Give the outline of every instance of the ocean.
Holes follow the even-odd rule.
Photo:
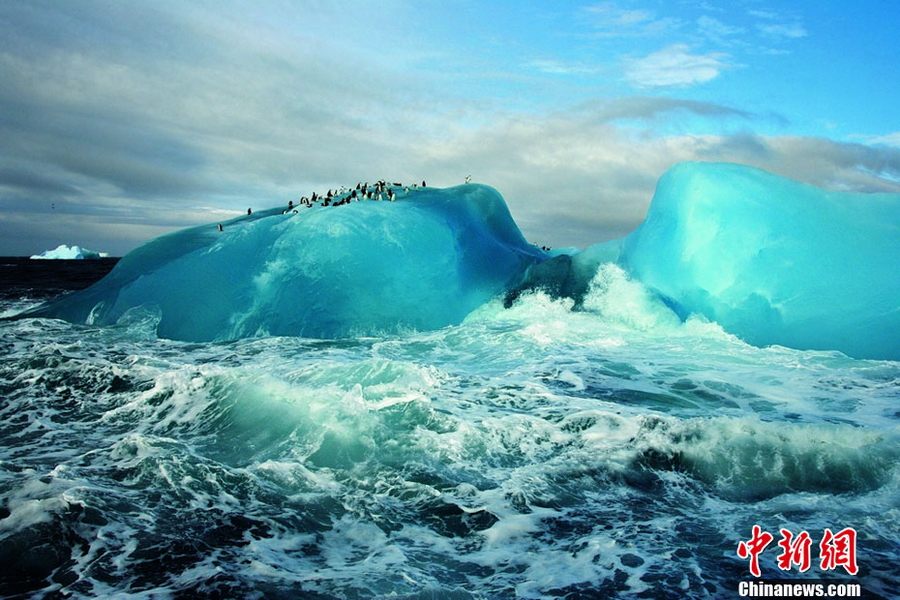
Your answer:
[[[0,596],[7,598],[359,598],[440,599],[737,598],[786,580],[824,587],[815,590],[888,599],[900,596],[900,362],[852,359],[840,353],[751,346],[701,318],[683,321],[610,264],[580,309],[537,292],[523,294],[507,309],[500,298],[481,306],[458,325],[372,337],[331,339],[272,337],[203,343],[159,339],[153,314],[134,311],[114,326],[97,327],[44,318],[0,321]],[[75,261],[0,260],[0,315],[9,316],[104,276],[116,259]]]

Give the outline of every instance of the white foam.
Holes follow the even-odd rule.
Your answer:
[[[623,595],[660,590],[671,595],[701,593],[741,566],[733,550],[752,522],[820,531],[823,527],[856,526],[865,537],[868,564],[894,564],[900,482],[896,402],[900,363],[852,360],[837,354],[750,347],[703,320],[635,322],[528,293],[509,312],[493,303],[458,327],[405,336],[332,342],[285,338],[216,344],[185,344],[144,337],[138,328],[84,328],[53,321],[2,323],[5,355],[0,364],[0,384],[10,393],[0,412],[4,431],[0,475],[10,516],[0,520],[0,535],[13,535],[58,520],[88,542],[73,545],[79,584],[73,595],[173,595],[217,577],[250,590],[294,588],[336,597],[421,594],[467,589],[474,595],[550,598],[580,590],[624,589]],[[138,576],[164,568],[152,553],[167,544],[188,549],[185,536],[198,542],[177,576],[163,574],[140,587]],[[634,292],[650,304],[634,303],[632,311],[657,311],[653,298]],[[875,574],[866,582],[898,583],[895,574]],[[77,507],[100,513],[104,520],[81,517]],[[603,293],[631,283],[623,277]],[[232,527],[232,514],[250,521]]]

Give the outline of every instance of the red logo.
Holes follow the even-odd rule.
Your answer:
[[[824,570],[830,570],[840,566],[844,568],[848,574],[855,575],[858,570],[856,559],[856,531],[851,528],[847,528],[833,535],[831,530],[826,528],[823,538],[819,545],[821,557],[820,567]]]
[[[819,545],[820,557],[819,567],[823,570],[832,570],[842,566],[850,576],[859,572],[856,560],[856,544],[857,534],[854,528],[846,528],[836,533],[826,528]],[[803,531],[796,535],[786,529],[780,529],[781,539],[777,544],[781,551],[777,558],[777,565],[781,570],[788,571],[795,565],[801,573],[807,571],[811,566],[812,559],[811,554],[812,540],[808,532]],[[765,531],[758,525],[753,525],[751,539],[738,543],[737,556],[750,561],[749,570],[754,577],[760,577],[759,556],[774,539],[773,535]]]

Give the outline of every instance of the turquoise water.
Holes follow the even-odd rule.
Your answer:
[[[776,537],[759,559],[763,578],[797,578],[856,583],[874,597],[893,598],[900,587],[900,362],[851,359],[839,353],[752,347],[702,319],[681,320],[617,267],[603,266],[580,311],[569,302],[527,292],[506,310],[498,299],[472,312],[461,324],[430,331],[334,340],[276,337],[193,344],[156,338],[157,313],[137,310],[115,326],[94,327],[41,318],[0,323],[0,595],[29,597],[500,598],[736,598],[739,582],[754,579],[736,549],[756,524]],[[820,567],[818,545],[825,530],[855,529],[858,574]],[[806,573],[777,567],[779,529],[811,534],[813,565]],[[27,294],[5,300],[0,312],[8,315],[34,303]]]

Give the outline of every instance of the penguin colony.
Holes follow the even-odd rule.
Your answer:
[[[300,207],[309,208],[316,207],[339,206],[361,201],[395,201],[401,193],[405,197],[411,192],[415,192],[427,187],[424,179],[421,184],[404,185],[396,182],[389,183],[383,179],[371,185],[367,182],[358,182],[355,188],[349,189],[343,186],[337,190],[329,190],[323,195],[314,192],[309,196],[302,196],[296,206],[292,200],[282,214],[298,213]],[[543,250],[548,251],[552,248],[547,246],[539,246]],[[472,180],[470,175],[465,178],[467,185]],[[218,230],[223,232],[223,227],[219,223]],[[248,209],[247,215],[252,214],[252,209]]]
[[[415,184],[408,186],[398,183],[389,183],[384,180],[380,180],[371,186],[368,182],[359,182],[353,190],[342,186],[339,190],[328,190],[324,196],[313,192],[310,197],[304,196],[300,198],[298,207],[311,208],[315,206],[339,206],[353,202],[370,200],[377,201],[394,201],[400,193],[407,195],[412,191],[418,191],[426,187],[426,182],[422,181],[421,186]],[[285,212],[298,212],[292,200]]]

